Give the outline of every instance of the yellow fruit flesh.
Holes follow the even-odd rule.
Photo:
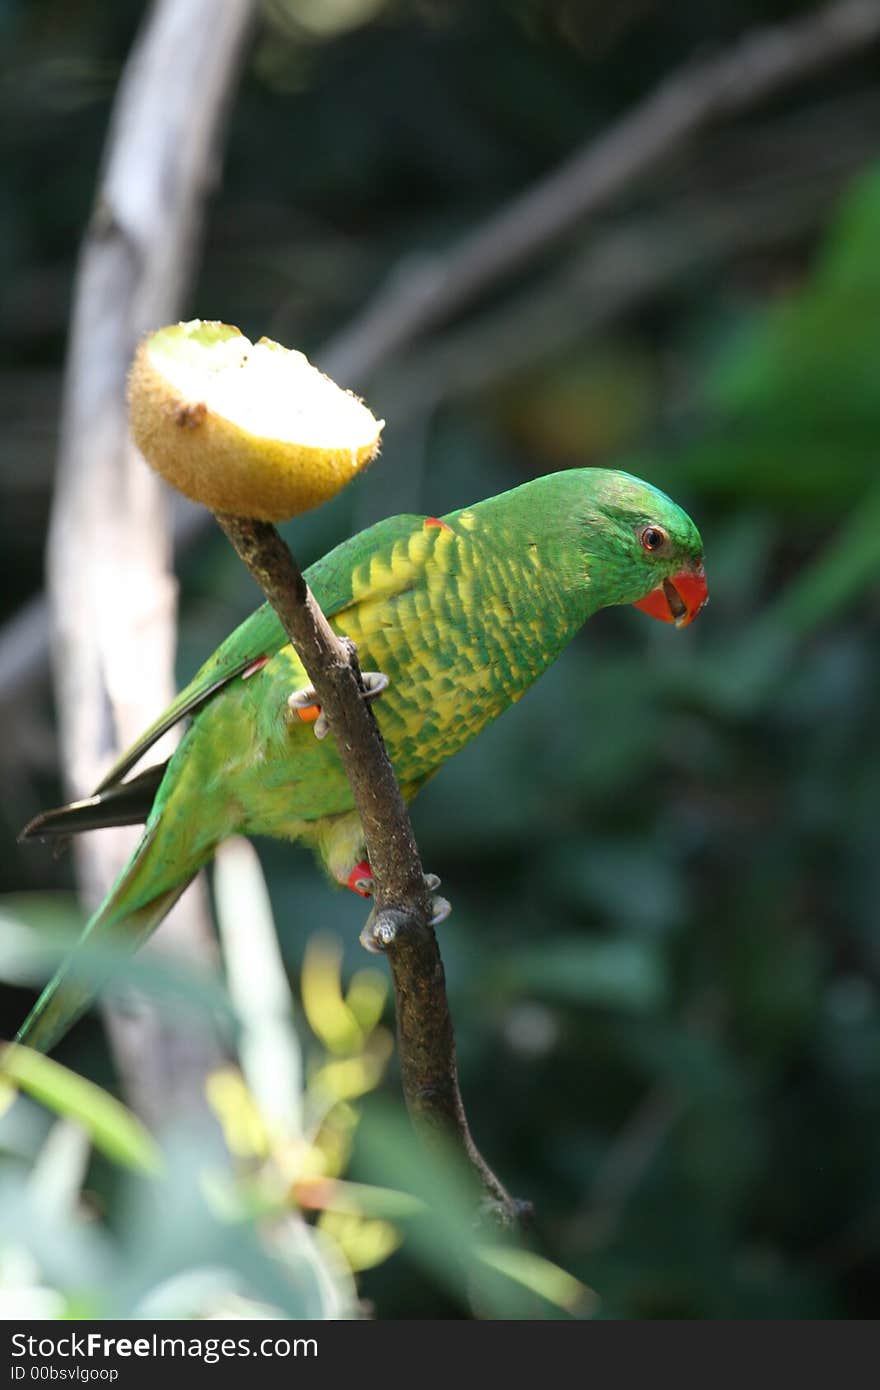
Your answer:
[[[300,354],[264,338],[255,344],[227,325],[197,321],[160,330],[140,344],[129,380],[131,433],[148,462],[180,491],[215,510],[278,521],[318,505],[339,491],[377,454],[382,425],[359,399],[335,385]]]

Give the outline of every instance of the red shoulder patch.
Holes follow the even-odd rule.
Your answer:
[[[431,527],[451,531],[452,529],[449,525],[437,517],[430,516],[425,519],[424,525],[427,528]]]

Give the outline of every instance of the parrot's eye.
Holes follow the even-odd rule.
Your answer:
[[[639,537],[641,545],[646,551],[655,552],[662,548],[667,543],[668,537],[666,531],[660,527],[652,525],[647,525],[641,531]]]

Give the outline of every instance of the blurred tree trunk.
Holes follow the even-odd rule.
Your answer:
[[[94,206],[78,269],[66,370],[59,465],[48,551],[53,660],[65,779],[71,796],[88,795],[114,756],[152,720],[174,694],[176,586],[172,575],[168,495],[129,441],[125,397],[126,373],[141,334],[180,316],[200,241],[205,202],[218,177],[220,140],[246,48],[256,0],[158,0],[149,11],[120,82]],[[109,1010],[111,1041],[131,1103],[153,1124],[201,1096],[203,1072],[218,1055],[215,1040],[173,1027],[141,1003],[132,1011]],[[84,898],[91,908],[102,898],[137,838],[130,830],[118,830],[77,843],[77,868]],[[215,948],[203,893],[191,891],[159,932],[158,949],[172,948],[210,967]]]

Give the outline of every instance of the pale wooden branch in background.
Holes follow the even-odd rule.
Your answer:
[[[254,13],[254,0],[156,0],[129,60],[117,93],[94,210],[79,261],[65,381],[57,485],[50,532],[48,569],[54,669],[65,781],[72,796],[90,793],[118,749],[131,741],[173,696],[176,587],[172,573],[168,494],[129,441],[125,395],[126,372],[142,333],[179,317],[200,240],[206,199],[217,180],[219,143]],[[161,1024],[152,1011],[140,1008],[132,1015],[114,1014],[110,1033],[131,1101],[144,1117],[154,1122],[192,1104],[216,1046],[210,1038]],[[93,904],[103,896],[131,847],[131,832],[119,831],[79,841],[77,864],[85,898]],[[204,962],[213,960],[213,939],[201,896],[191,892],[160,932],[160,942]]]

